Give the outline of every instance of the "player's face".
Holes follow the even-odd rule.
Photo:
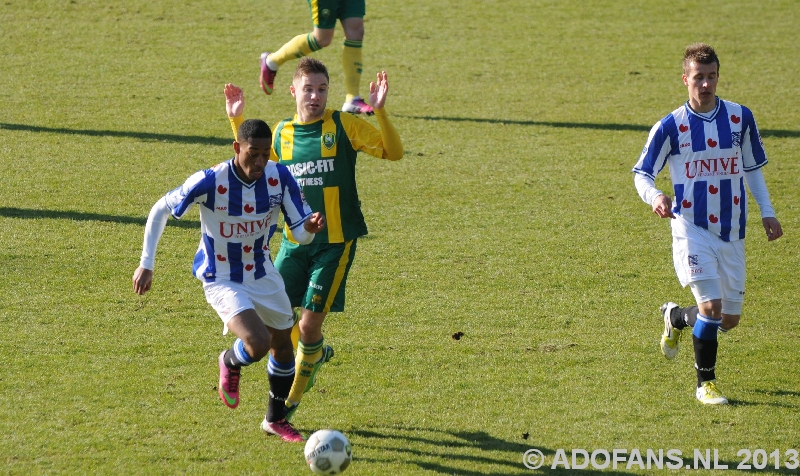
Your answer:
[[[261,178],[270,155],[271,139],[263,138],[254,138],[246,142],[234,142],[235,157],[234,164],[237,173],[241,179],[247,183],[251,183]]]
[[[688,73],[683,75],[683,80],[688,89],[690,105],[696,112],[708,112],[713,110],[716,106],[716,89],[718,81],[718,67],[716,62],[709,64],[703,64],[692,62],[689,69]]]
[[[328,88],[328,81],[324,74],[316,73],[299,77],[290,88],[292,95],[296,99],[297,113],[301,122],[311,122],[320,119],[323,115],[327,104]]]

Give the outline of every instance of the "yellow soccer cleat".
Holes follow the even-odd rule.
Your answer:
[[[728,400],[722,395],[716,387],[714,380],[703,382],[701,386],[696,389],[696,397],[701,403],[714,405],[727,404]]]

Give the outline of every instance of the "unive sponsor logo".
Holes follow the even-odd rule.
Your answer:
[[[316,161],[310,161],[301,163],[293,164],[287,166],[291,172],[293,176],[298,177],[317,173],[334,172],[334,159],[321,159]]]
[[[236,223],[220,222],[219,227],[220,235],[225,238],[230,238],[235,237],[240,238],[253,236],[264,233],[268,229],[271,216],[271,213],[262,219],[240,223]]]
[[[697,177],[736,174],[740,173],[738,162],[739,156],[724,158],[701,159],[695,160],[685,163],[685,169],[686,177],[691,179]]]

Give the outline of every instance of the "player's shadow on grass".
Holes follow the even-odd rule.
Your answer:
[[[436,116],[423,116],[395,114],[398,117],[436,121],[469,122],[511,125],[534,126],[542,126],[560,128],[587,129],[622,131],[628,131],[649,132],[652,125],[623,124],[615,123],[590,123],[547,121],[519,120],[503,119],[458,117]],[[789,138],[800,138],[800,131],[780,129],[759,129],[760,135],[764,137]]]
[[[348,434],[359,437],[358,447],[373,450],[385,456],[378,458],[356,457],[361,460],[384,464],[401,463],[415,465],[419,468],[441,474],[465,476],[520,476],[534,474],[567,474],[571,471],[562,467],[551,468],[556,451],[537,444],[535,436],[524,439],[521,432],[517,441],[511,441],[497,438],[482,431],[446,431],[429,428],[409,427],[397,427],[393,426],[350,430]],[[529,449],[537,449],[545,456],[545,463],[538,469],[528,469],[523,463],[523,456]],[[630,472],[607,470],[601,473],[608,475],[633,474]],[[601,474],[589,468],[581,474]],[[408,444],[395,444],[396,440],[401,440]],[[501,467],[502,469],[486,469]],[[465,466],[473,469],[464,469]]]
[[[78,221],[88,221],[111,222],[125,224],[136,224],[142,226],[146,225],[147,217],[134,217],[84,212],[53,210],[27,209],[11,207],[0,207],[0,216],[15,218],[34,219],[58,219]],[[199,228],[201,224],[197,220],[176,220],[172,219],[167,221],[167,226],[172,226],[182,228]]]
[[[31,132],[72,135],[82,135],[96,137],[111,137],[130,138],[145,141],[168,142],[186,143],[210,145],[223,146],[232,144],[232,138],[225,138],[202,136],[183,135],[126,131],[80,129],[56,128],[37,126],[22,124],[0,123],[0,129]]]

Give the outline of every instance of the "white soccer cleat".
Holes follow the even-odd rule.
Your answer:
[[[673,311],[677,309],[680,313],[680,308],[676,303],[668,302],[662,305],[660,309],[662,313],[664,321],[664,331],[661,338],[660,347],[663,354],[667,359],[674,359],[678,353],[681,334],[681,330],[673,327],[671,317]]]
[[[704,382],[696,389],[696,397],[701,403],[714,405],[727,404],[728,400],[722,395],[716,387],[714,380]]]

